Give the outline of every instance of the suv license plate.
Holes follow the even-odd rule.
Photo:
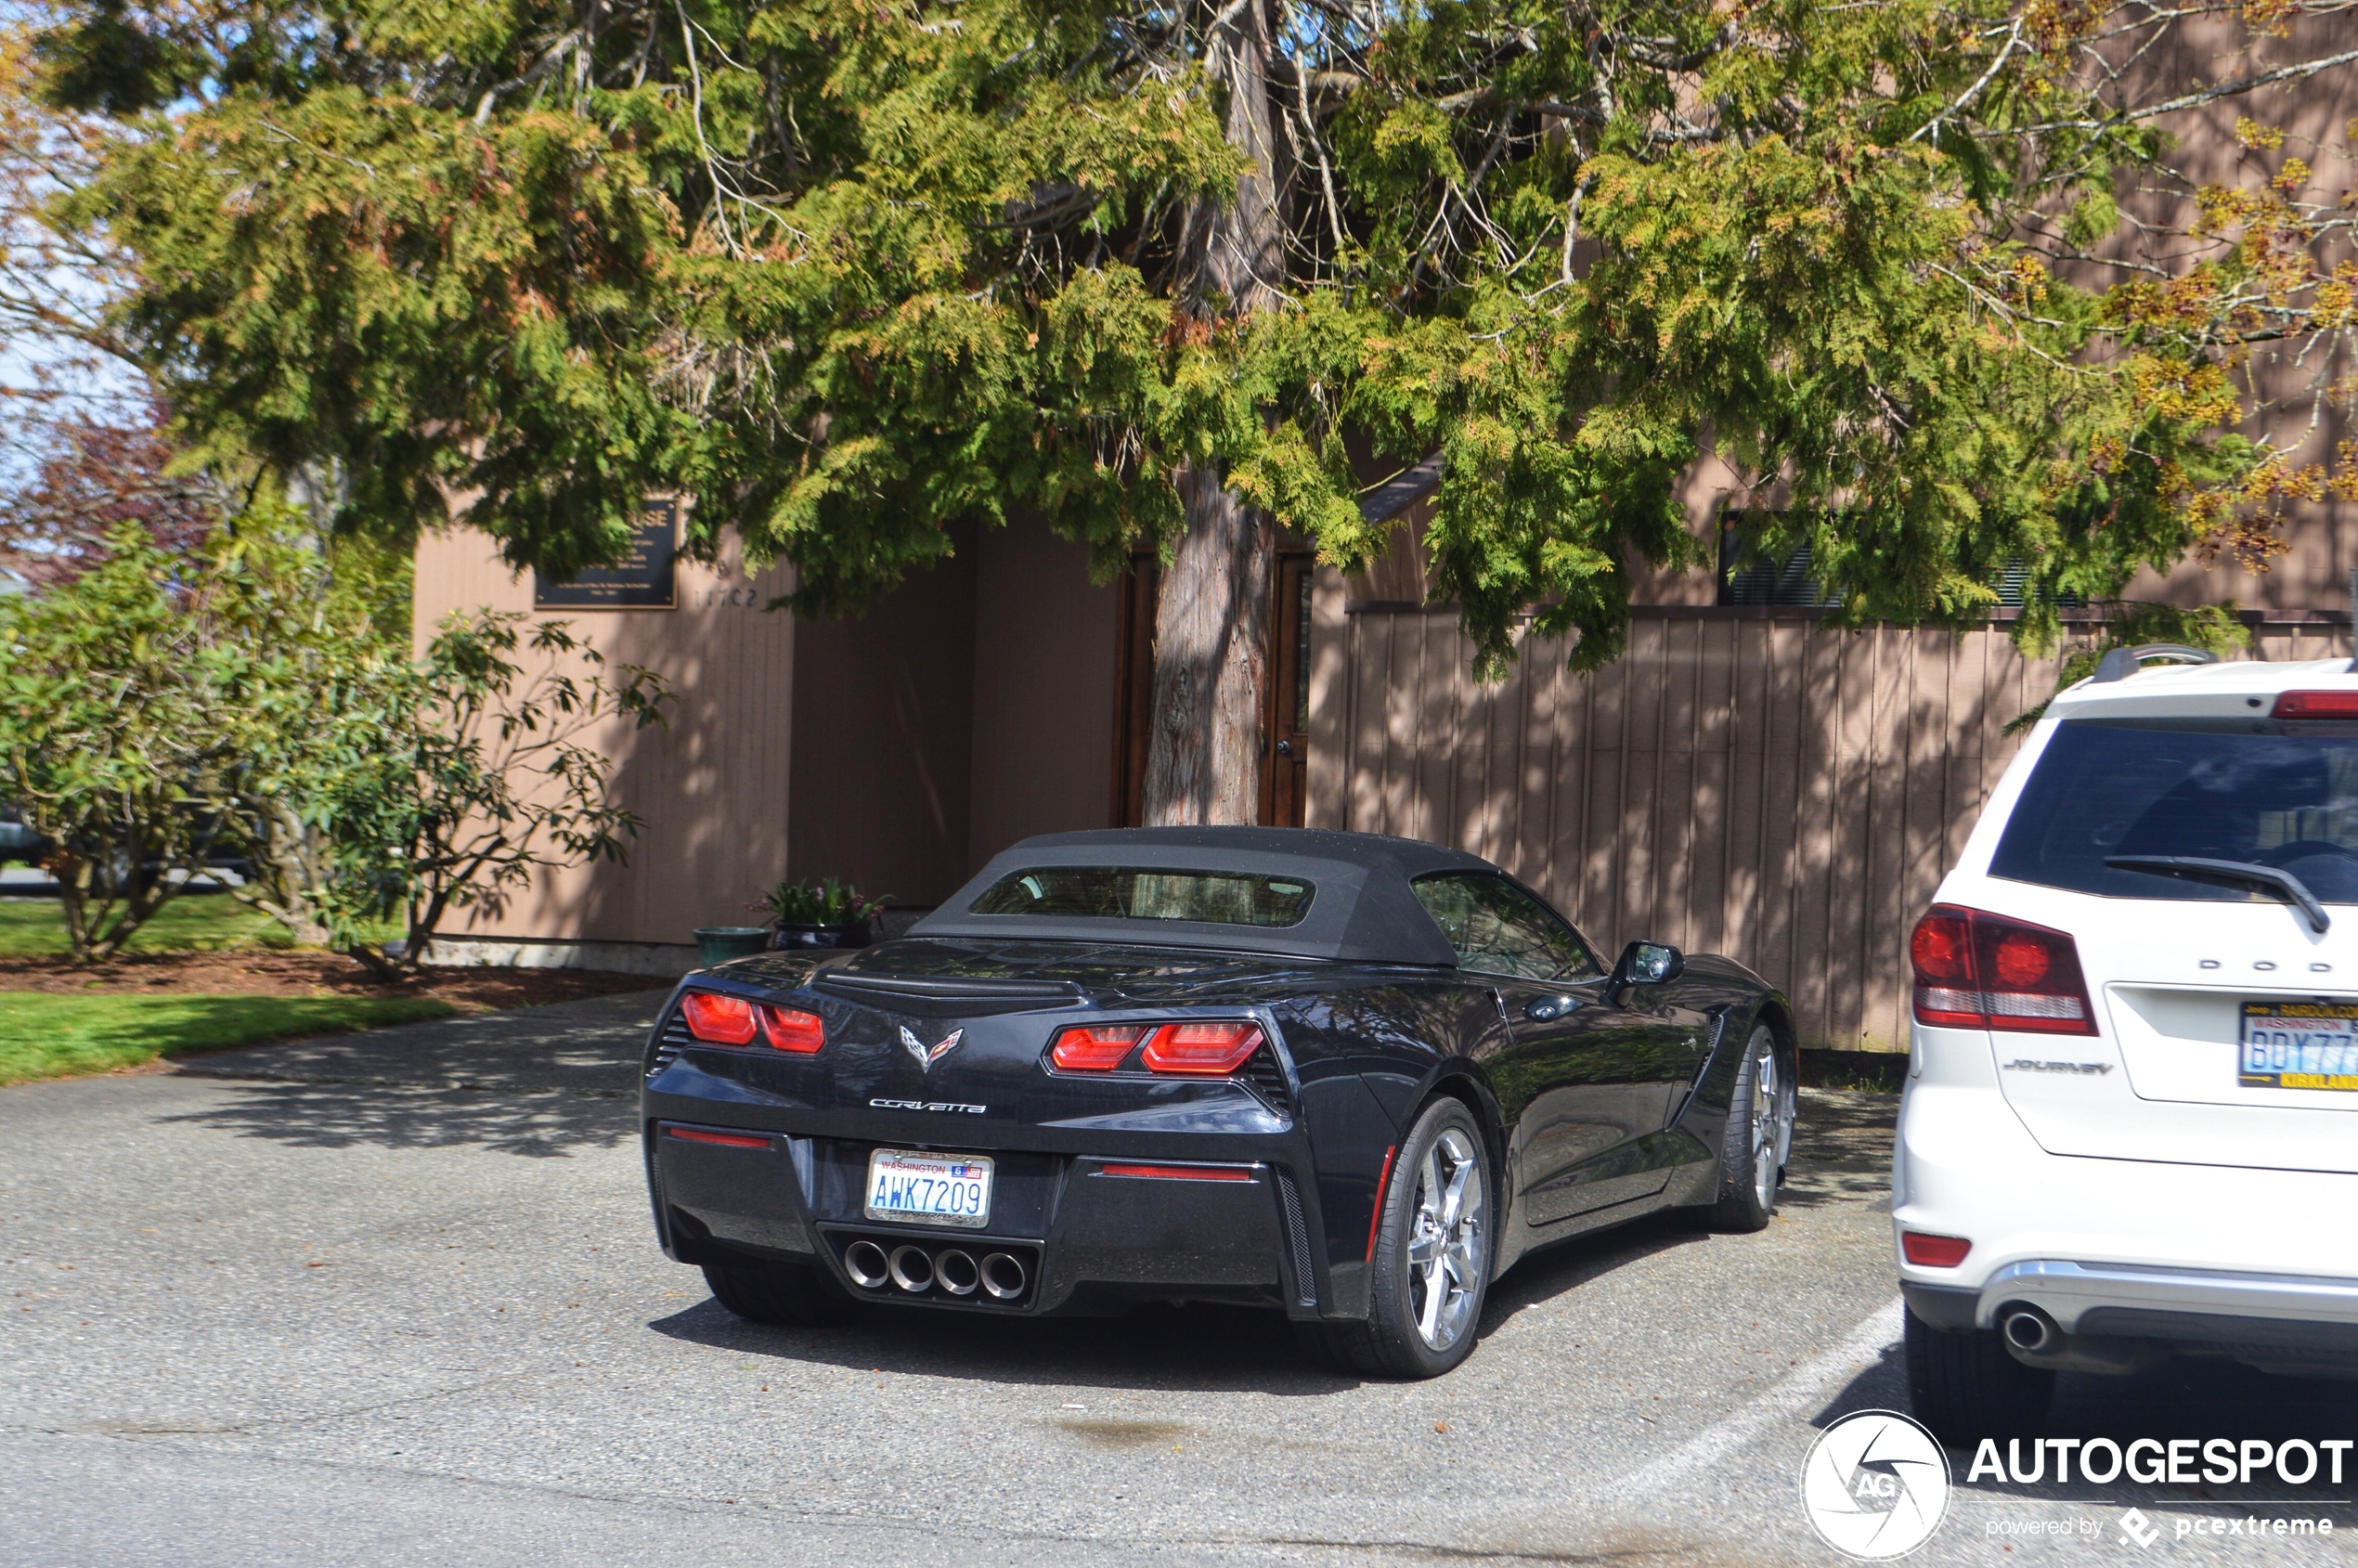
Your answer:
[[[2239,1086],[2358,1092],[2358,1004],[2321,1003],[2247,1002],[2242,1008],[2238,1067]]]
[[[944,1155],[879,1148],[872,1151],[868,1170],[863,1213],[872,1221],[921,1224],[978,1228],[988,1225],[991,1209],[993,1161],[987,1158],[965,1155]]]

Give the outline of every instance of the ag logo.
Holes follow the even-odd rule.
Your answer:
[[[1945,1514],[1950,1485],[1947,1457],[1928,1432],[1907,1416],[1872,1409],[1842,1418],[1820,1434],[1805,1461],[1800,1484],[1804,1509],[1820,1537],[1845,1555],[1871,1562],[1897,1558],[1915,1549],[1932,1536]]]

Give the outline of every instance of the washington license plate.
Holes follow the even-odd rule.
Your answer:
[[[970,1155],[942,1155],[879,1148],[871,1152],[863,1212],[871,1221],[913,1223],[978,1228],[987,1225],[991,1208],[992,1160]]]
[[[2358,1004],[2321,1003],[2247,1002],[2242,1008],[2238,1080],[2241,1086],[2358,1092]]]

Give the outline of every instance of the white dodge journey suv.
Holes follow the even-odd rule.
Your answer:
[[[2202,660],[2189,649],[2116,651],[2092,678],[2056,697],[2006,773],[1911,940],[1914,1023],[1892,1177],[1910,1380],[1917,1412],[1948,1442],[2036,1431],[2057,1370],[2133,1374],[2179,1354],[2222,1356],[2273,1372],[2358,1378],[2358,674],[2341,662],[2140,665],[2156,654]]]

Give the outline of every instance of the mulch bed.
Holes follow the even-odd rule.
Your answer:
[[[490,967],[429,967],[393,987],[378,981],[355,960],[322,952],[248,949],[214,952],[126,955],[107,965],[78,965],[64,958],[0,959],[0,991],[79,994],[116,993],[314,996],[416,995],[439,999],[466,1013],[508,1009],[669,986],[661,977],[575,969]]]

